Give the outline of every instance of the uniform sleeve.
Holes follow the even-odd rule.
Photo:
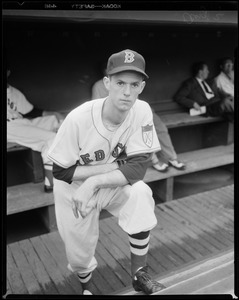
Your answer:
[[[75,120],[75,116],[70,113],[65,119],[62,124],[58,131],[56,136],[48,152],[48,158],[52,161],[57,165],[65,169],[70,167],[74,165],[78,162],[79,158],[79,154],[80,148],[79,144],[80,138],[80,132],[78,124]]]
[[[53,164],[53,175],[56,179],[64,181],[70,184],[72,181],[73,176],[76,168],[77,166],[77,164],[74,165],[66,169],[59,166],[54,163]]]
[[[93,85],[92,90],[92,100],[95,99],[104,98],[108,96],[108,91],[105,87],[103,81],[103,79],[102,79],[98,81]]]
[[[91,94],[92,101],[93,99],[97,99],[101,98],[100,91],[98,86],[98,82],[97,82],[93,85],[92,90],[92,96]]]
[[[150,107],[147,103],[144,107],[140,107],[143,112],[143,117],[142,115],[142,111],[137,114],[141,114],[140,119],[136,122],[137,126],[135,130],[126,143],[126,153],[128,157],[134,155],[149,153],[156,152],[160,150],[161,150],[160,144],[157,136],[153,121],[153,115]]]
[[[119,169],[124,175],[131,185],[144,178],[147,169],[151,164],[152,154],[143,154],[145,155],[138,156],[134,156],[127,159],[126,159],[125,163],[119,163],[120,166]],[[53,175],[56,179],[64,181],[70,184],[71,184],[74,173],[77,166],[77,164],[66,169],[59,166],[57,164],[53,163]]]
[[[123,174],[129,182],[131,185],[135,183],[140,180],[143,180],[144,177],[147,169],[151,163],[152,156],[153,155],[148,153],[148,154],[139,155],[135,156],[132,156],[127,159],[126,158],[126,163],[121,165],[119,169]]]

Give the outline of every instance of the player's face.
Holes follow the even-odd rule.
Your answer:
[[[209,70],[207,65],[204,65],[202,70],[201,71],[202,78],[203,80],[207,79],[209,74]]]
[[[114,107],[121,111],[127,111],[131,109],[139,95],[143,90],[145,85],[145,81],[143,81],[143,76],[136,72],[128,71],[124,71],[126,72],[121,72],[113,75],[109,78],[105,77],[104,79],[105,85],[109,92],[109,98],[111,102]]]
[[[232,60],[229,59],[225,61],[222,67],[223,72],[227,74],[229,74],[233,69],[233,64]]]

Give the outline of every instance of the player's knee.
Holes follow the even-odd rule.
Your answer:
[[[143,181],[139,181],[134,184],[125,186],[122,190],[121,197],[122,195],[123,199],[127,199],[127,201],[132,202],[132,206],[135,207],[137,206],[142,207],[140,206],[144,207],[144,205],[150,204],[150,206],[154,206],[154,201],[152,195],[152,191],[147,184],[146,185]],[[142,206],[141,204],[142,201]]]
[[[147,184],[142,181],[140,181],[136,182],[136,183],[132,185],[132,192],[136,193],[140,195],[148,195],[152,196],[152,191]]]
[[[153,198],[152,197],[152,191],[147,184],[146,184],[142,181],[138,181],[138,182],[132,185],[131,187],[132,187],[131,191],[131,195],[134,200],[133,200],[136,205],[136,201],[139,202],[143,201],[145,205],[148,202],[154,202]]]
[[[141,216],[142,219],[144,214],[145,214],[150,217],[154,218],[154,214],[155,202],[152,196],[152,191],[147,184],[146,185],[143,181],[139,181],[131,186],[131,195],[128,201],[129,201],[128,205],[128,209],[132,215],[133,216],[134,215]]]

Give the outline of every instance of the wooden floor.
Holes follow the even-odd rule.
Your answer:
[[[226,296],[235,296],[234,275],[234,252],[233,248],[213,256],[206,257],[202,262],[201,260],[194,263],[187,264],[171,272],[164,275],[156,276],[155,279],[166,287],[160,291],[153,294],[154,295],[187,295],[191,294],[196,295],[200,294],[206,296],[205,294],[218,294]],[[126,288],[117,292],[117,295],[122,295],[126,296],[133,295],[143,295],[143,292],[136,292],[131,288]]]
[[[160,276],[166,278],[168,274],[175,272],[185,266],[205,261],[205,258],[212,258],[234,249],[234,186],[230,185],[219,189],[175,200],[167,203],[159,204],[155,208],[158,224],[151,232],[150,246],[148,257],[149,272],[155,278]],[[76,276],[68,271],[64,248],[58,231],[13,243],[7,246],[7,294],[53,294],[72,295],[81,294],[81,288]],[[99,264],[93,275],[93,280],[97,294],[101,295],[114,294],[123,289],[131,286],[129,246],[127,236],[118,226],[114,217],[100,219],[100,236],[96,251],[96,258]],[[232,282],[234,277],[232,273],[230,279]],[[217,287],[214,292],[217,293]]]

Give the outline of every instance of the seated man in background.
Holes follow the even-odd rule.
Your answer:
[[[215,86],[216,87],[218,92],[222,97],[229,97],[234,104],[234,68],[233,70],[234,65],[233,61],[231,58],[227,57],[222,59],[220,65],[221,72],[214,78],[214,82]]]
[[[45,181],[44,188],[45,192],[52,192],[53,188],[52,162],[47,157],[47,153],[50,146],[63,119],[63,117],[60,113],[56,112],[45,111],[35,108],[25,97],[22,92],[7,83],[7,142],[16,143],[23,146],[31,148],[32,150],[41,152],[44,167]],[[7,79],[10,75],[10,71],[8,68],[7,73]]]
[[[153,120],[158,138],[161,146],[161,150],[157,153],[153,153],[152,160],[152,165],[157,171],[164,172],[168,170],[169,164],[177,169],[181,170],[185,169],[185,164],[177,160],[177,155],[172,144],[171,139],[168,133],[168,129],[167,128],[158,115],[154,112],[151,107],[153,114]],[[104,98],[108,96],[108,91],[105,86],[102,78],[93,84],[92,89],[92,100],[97,99]],[[106,70],[103,70],[104,75],[106,76]]]
[[[234,120],[234,103],[232,103],[231,98],[227,96],[220,95],[214,87],[209,85],[205,80],[208,78],[209,72],[208,65],[204,62],[198,62],[193,65],[193,77],[186,80],[182,85],[178,91],[175,96],[175,101],[181,105],[189,109],[193,108],[197,110],[201,111],[201,107],[206,106],[206,115],[213,116],[222,116],[230,120]]]

